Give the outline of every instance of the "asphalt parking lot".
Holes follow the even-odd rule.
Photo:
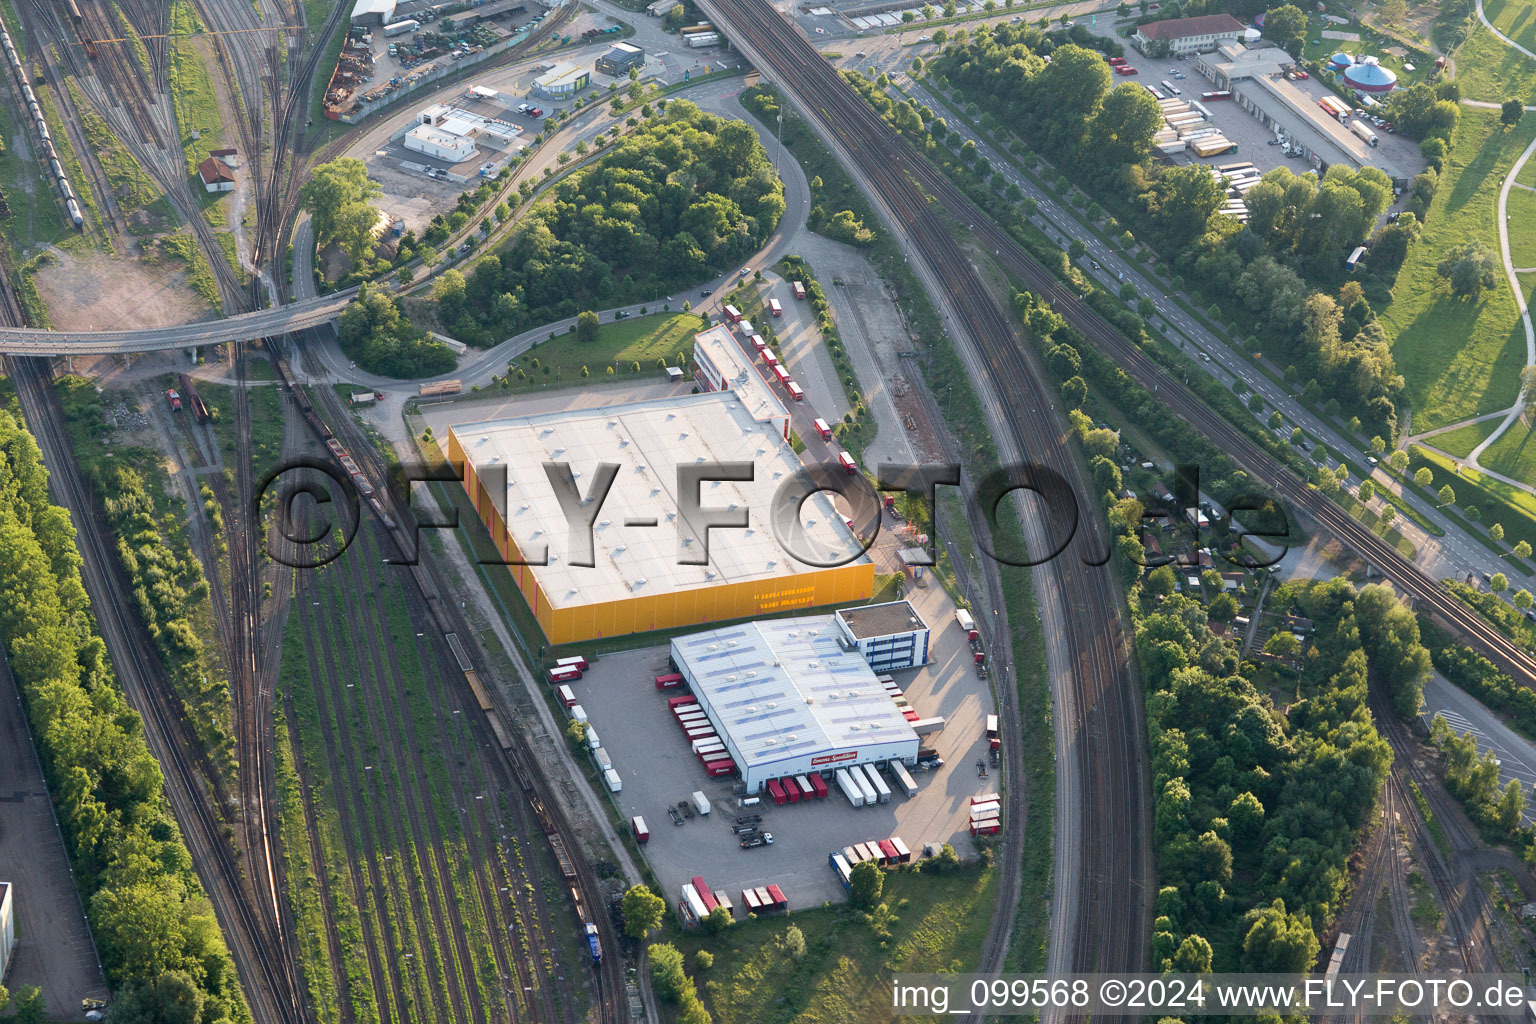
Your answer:
[[[725,890],[742,917],[741,888],[778,884],[794,909],[846,898],[826,861],[829,852],[857,842],[899,835],[917,858],[925,842],[950,842],[963,858],[975,853],[968,829],[970,797],[998,790],[1000,779],[996,768],[981,778],[975,763],[988,761],[985,718],[996,710],[987,680],[978,678],[949,598],[936,583],[906,594],[932,630],[929,666],[893,674],[915,709],[924,716],[944,715],[944,731],[923,738],[946,762],[940,770],[912,773],[919,790],[916,798],[904,798],[893,784],[891,803],[853,809],[834,784],[828,799],[775,807],[769,799],[747,812],[736,810],[736,779],[707,779],[666,705],[675,691],[656,691],[653,677],[666,671],[668,647],[656,646],[602,657],[573,688],[624,786],[611,796],[624,819],[643,815],[652,835],[643,850],[670,903],[676,905],[681,885],[700,874],[713,890]],[[743,851],[728,826],[737,813],[762,814],[762,828],[774,835],[774,844]],[[674,825],[666,811],[701,790],[711,802],[712,812]]]

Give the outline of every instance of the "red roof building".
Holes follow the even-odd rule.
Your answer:
[[[1178,53],[1213,51],[1220,45],[1237,41],[1244,34],[1244,25],[1230,14],[1223,13],[1155,22],[1137,27],[1134,39],[1138,49],[1146,53],[1157,44],[1166,44],[1169,52]]]
[[[235,183],[235,176],[232,170],[222,161],[211,156],[198,164],[198,172],[207,192],[227,192],[233,190]]]

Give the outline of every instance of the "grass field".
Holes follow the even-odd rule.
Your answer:
[[[1502,474],[1528,483],[1536,481],[1536,434],[1528,417],[1523,417],[1521,421],[1514,423],[1509,430],[1485,451],[1480,460],[1484,467]]]
[[[797,1024],[890,1020],[889,973],[897,971],[953,971],[973,965],[991,917],[996,877],[990,868],[968,867],[947,875],[921,874],[910,868],[886,874],[883,900],[896,920],[885,923],[891,937],[883,942],[863,913],[846,906],[799,911],[788,917],[770,917],[739,923],[718,937],[694,931],[675,938],[716,1024],[768,1024],[793,1021]],[[806,953],[796,961],[781,948],[781,938],[793,924],[805,937]],[[708,971],[695,971],[693,954],[707,948],[715,958]]]
[[[1427,465],[1435,475],[1432,488],[1437,489],[1444,484],[1450,484],[1456,495],[1458,508],[1463,509],[1470,505],[1479,506],[1483,528],[1497,522],[1505,528],[1505,544],[1511,546],[1524,539],[1536,547],[1536,497],[1464,466],[1458,474],[1452,460],[1431,451],[1423,451],[1422,456],[1411,459],[1409,473]],[[1516,430],[1511,459],[1526,451],[1517,442],[1526,436],[1526,431]],[[1492,456],[1495,448],[1507,443],[1503,439],[1484,454],[1484,466],[1496,468]],[[1497,471],[1512,475],[1502,468]]]
[[[223,130],[217,98],[206,62],[193,37],[205,30],[188,0],[176,0],[171,4],[172,34],[169,75],[175,114],[189,177],[195,171],[197,164],[207,156],[207,151],[224,147]]]
[[[1536,268],[1536,191],[1516,187],[1511,189],[1507,202],[1506,211],[1509,217],[1509,232],[1512,262],[1516,268]],[[1536,156],[1530,162],[1536,163]]]
[[[1490,435],[1502,421],[1498,419],[1489,419],[1425,438],[1421,443],[1440,449],[1450,455],[1460,458],[1466,458],[1474,448]]]
[[[1489,20],[1504,34],[1527,49],[1536,50],[1536,4],[1528,0],[1486,0],[1484,10]],[[1458,74],[1462,70],[1458,64]]]
[[[1446,251],[1477,238],[1497,248],[1497,195],[1503,178],[1536,132],[1536,119],[1528,119],[1512,132],[1500,126],[1496,112],[1464,108],[1444,176],[1431,208],[1422,241],[1413,248],[1398,279],[1393,300],[1380,314],[1390,336],[1398,368],[1405,378],[1407,398],[1414,410],[1413,429],[1417,432],[1509,406],[1515,398],[1519,371],[1525,361],[1525,342],[1515,305],[1503,280],[1475,303],[1452,296],[1434,269]]]
[[[1513,97],[1522,97],[1529,103],[1536,92],[1536,64],[1506,44],[1479,23],[1455,54],[1457,77],[1463,98],[1496,102]],[[1512,0],[1486,0],[1484,9],[1490,20],[1509,36],[1536,51],[1536,44],[1524,37],[1531,35],[1529,16],[1523,20],[1524,32],[1511,34],[1508,27],[1514,23],[1521,10],[1528,16],[1533,7],[1528,3],[1522,4]]]
[[[609,366],[614,368],[614,379],[636,376],[633,364],[639,362],[639,375],[648,381],[660,375],[655,364],[659,360],[686,368],[686,358],[691,349],[691,337],[702,325],[701,318],[693,314],[676,313],[633,318],[620,322],[602,324],[593,343],[578,342],[574,334],[558,335],[555,339],[541,342],[515,361],[506,388],[514,392],[526,392],[580,384],[584,366],[591,380],[607,380]]]

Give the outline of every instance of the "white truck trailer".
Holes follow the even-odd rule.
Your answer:
[[[856,786],[847,768],[845,768],[837,770],[835,777],[839,787],[852,805],[857,808],[865,805],[862,787]]]

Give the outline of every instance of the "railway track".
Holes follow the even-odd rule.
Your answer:
[[[1079,549],[1051,560],[1045,569],[1061,601],[1058,647],[1071,653],[1060,713],[1075,739],[1069,746],[1085,802],[1073,844],[1082,882],[1063,897],[1071,902],[1070,970],[1135,971],[1146,965],[1151,884],[1150,857],[1142,838],[1148,830],[1145,736],[1140,717],[1138,682],[1130,664],[1117,589],[1107,567],[1086,565]],[[778,83],[871,184],[910,240],[910,256],[938,286],[941,299],[957,312],[965,333],[975,342],[975,356],[1008,403],[996,407],[1002,435],[1020,455],[1053,472],[1055,478],[1036,477],[1047,506],[1058,511],[1071,501],[1070,493],[1088,494],[1064,430],[1053,414],[1051,393],[1026,357],[1009,320],[939,214],[921,162],[859,98],[811,45],[763,0],[704,0],[705,11],[725,24],[741,50]],[[995,936],[978,969],[996,969],[1005,951]]]

